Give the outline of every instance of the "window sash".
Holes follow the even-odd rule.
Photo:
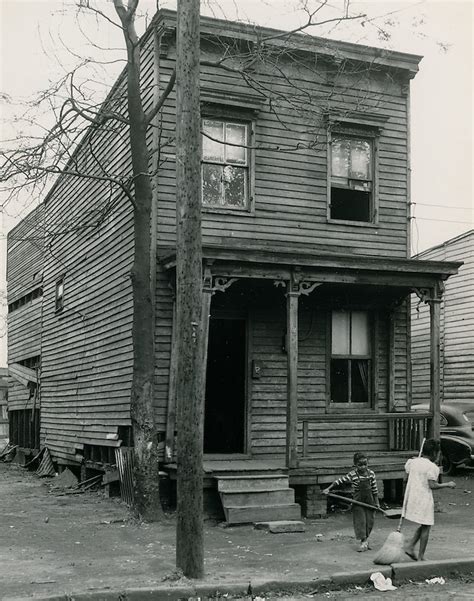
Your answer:
[[[365,358],[370,357],[371,353],[370,346],[370,331],[367,311],[332,311],[331,344],[331,357],[344,357]]]
[[[364,186],[360,189],[371,189],[371,185],[373,178],[373,144],[372,140],[362,137],[352,137],[340,135],[332,136],[330,148],[331,148],[331,182],[335,185],[340,185],[346,187],[351,187]]]
[[[332,311],[331,336],[330,385],[330,400],[332,404],[368,406],[371,398],[371,367],[372,359],[370,337],[369,317],[366,311],[352,310],[354,311]]]
[[[201,182],[202,188],[202,203],[203,207],[238,209],[247,209],[249,202],[249,159],[248,144],[249,124],[235,121],[216,119],[203,119]],[[211,140],[205,136],[206,130],[214,140]]]

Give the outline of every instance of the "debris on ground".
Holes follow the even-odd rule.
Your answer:
[[[370,579],[373,583],[375,588],[380,591],[391,591],[397,589],[392,583],[391,578],[387,577],[387,578],[380,572],[376,572],[370,575]]]
[[[437,584],[444,585],[446,582],[444,578],[442,577],[434,577],[430,579],[426,579],[425,582],[429,584]]]

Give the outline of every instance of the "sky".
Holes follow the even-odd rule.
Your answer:
[[[411,85],[411,155],[412,177],[412,254],[417,253],[474,228],[473,173],[473,51],[473,18],[474,0],[408,0],[393,2],[378,0],[360,2],[350,0],[349,14],[366,13],[370,20],[363,27],[358,20],[336,26],[332,24],[312,29],[313,34],[423,55],[420,70]],[[123,58],[121,32],[103,19],[89,18],[79,26],[71,9],[72,0],[0,0],[0,148],[9,137],[18,135],[20,125],[15,119],[21,101],[31,98],[76,62],[78,56]],[[237,19],[275,28],[292,29],[304,21],[303,0],[202,0],[202,13],[220,18]],[[28,197],[4,207],[0,196],[0,366],[6,365],[5,273],[7,232],[43,199]],[[109,64],[101,74],[105,92],[123,66],[121,62]],[[154,11],[156,0],[141,0],[140,7],[144,16],[137,25],[142,31]],[[335,16],[348,3],[343,0],[328,0],[325,16]],[[161,0],[160,5],[165,8],[176,9],[175,0]],[[97,4],[106,11],[112,9],[110,0],[98,0]],[[380,30],[390,32],[390,39],[385,39]],[[310,7],[316,1],[306,0]]]

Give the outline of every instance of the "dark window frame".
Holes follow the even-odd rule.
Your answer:
[[[338,124],[329,127],[327,133],[327,222],[331,224],[337,224],[366,227],[377,227],[379,223],[378,217],[379,213],[379,146],[380,132],[379,128],[352,124],[350,125]],[[348,178],[347,185],[342,182],[343,178],[333,177],[332,172],[332,146],[334,138],[341,138],[349,140],[360,140],[369,143],[371,148],[371,180],[364,180],[356,178]],[[348,189],[352,189],[356,192],[362,192],[362,185],[357,186],[357,181],[371,181],[371,189],[369,193],[369,199],[368,220],[360,220],[336,218],[332,216],[332,189],[341,190]],[[351,186],[350,182],[355,182]]]
[[[255,211],[255,130],[256,124],[255,115],[255,111],[240,107],[230,107],[214,104],[207,104],[201,107],[201,124],[205,119],[210,120],[221,121],[225,123],[234,123],[247,126],[247,136],[246,145],[247,162],[246,166],[247,172],[247,199],[246,206],[219,205],[205,204],[201,201],[201,208],[203,213],[217,213],[247,215],[254,215]],[[202,178],[203,164],[214,164],[214,161],[206,161],[201,155],[201,186],[203,185]],[[205,135],[201,134],[201,145]]]

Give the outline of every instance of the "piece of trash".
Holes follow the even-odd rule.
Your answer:
[[[355,590],[364,590],[364,588],[360,586],[356,585],[355,588]]]
[[[457,504],[453,502],[449,502],[448,505],[456,506],[455,505]]]
[[[426,579],[425,582],[429,584],[439,584],[444,585],[446,582],[444,578],[442,577],[434,577],[430,579]]]
[[[44,519],[45,523],[47,523],[49,522],[49,517],[45,517],[45,521]]]
[[[321,534],[317,534],[316,533],[315,538],[317,542],[321,542],[323,538],[323,535]]]
[[[381,572],[376,572],[371,574],[370,578],[373,583],[375,588],[380,591],[387,591],[396,590],[397,586],[396,588],[392,583],[392,579],[388,577],[386,579]]]
[[[469,494],[471,494],[471,490],[464,490],[464,493]]]

